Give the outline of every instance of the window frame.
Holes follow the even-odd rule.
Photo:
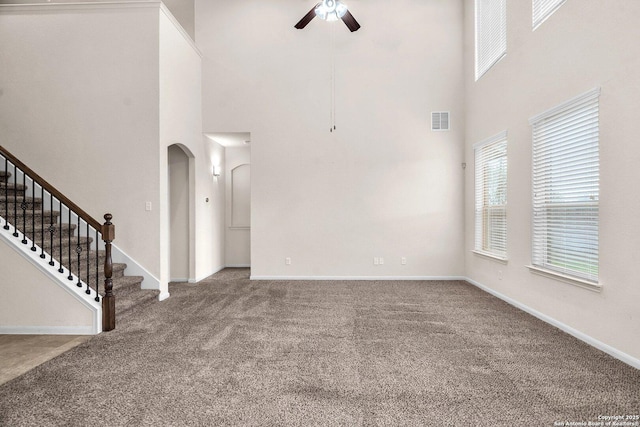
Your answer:
[[[475,0],[475,15],[474,19],[475,25],[474,31],[475,43],[475,80],[477,81],[484,75],[498,62],[506,56],[507,50],[507,4],[506,0]],[[493,14],[500,15],[499,20]],[[484,10],[488,11],[483,13]]]
[[[474,253],[507,262],[507,238],[508,216],[507,212],[508,194],[508,135],[506,130],[474,145],[474,166],[475,170],[474,177]],[[488,200],[494,198],[496,194],[491,197],[489,188],[499,188],[493,193],[503,193],[496,196],[503,203],[493,203]],[[496,219],[497,226],[493,225]]]
[[[532,31],[534,31],[539,27],[552,15],[567,1],[565,0],[532,0]],[[543,5],[543,2],[547,2],[547,3]]]
[[[594,290],[599,290],[599,205],[600,154],[599,105],[600,88],[598,87],[529,119],[532,130],[532,236],[531,271]]]

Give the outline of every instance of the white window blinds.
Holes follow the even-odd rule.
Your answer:
[[[532,2],[533,14],[532,12],[533,20],[533,28],[534,30],[540,25],[562,5],[566,0],[533,0]]]
[[[474,145],[475,161],[475,251],[488,254],[505,260],[507,253],[507,214],[506,210],[507,200],[507,131]]]
[[[475,59],[476,71],[475,75],[477,80],[505,55],[507,42],[506,37],[506,0],[475,0]]]
[[[599,96],[600,92],[598,88],[531,119],[533,138],[533,233],[532,262],[534,266],[597,283],[599,250],[598,238],[599,216]]]

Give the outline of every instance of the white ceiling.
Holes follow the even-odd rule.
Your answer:
[[[223,132],[219,133],[206,133],[205,136],[224,147],[248,147],[251,139],[251,134],[248,132]]]

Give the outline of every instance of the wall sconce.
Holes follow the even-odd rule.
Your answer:
[[[215,177],[219,177],[221,173],[220,168],[220,166],[218,166],[214,165],[212,169],[213,176]]]

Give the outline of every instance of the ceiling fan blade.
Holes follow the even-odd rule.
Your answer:
[[[360,25],[349,11],[347,10],[345,14],[344,14],[341,19],[349,29],[352,32],[356,31],[361,27]]]
[[[308,23],[316,16],[315,11],[316,7],[320,5],[322,3],[318,3],[294,26],[296,27],[294,28],[301,29],[305,28]]]

